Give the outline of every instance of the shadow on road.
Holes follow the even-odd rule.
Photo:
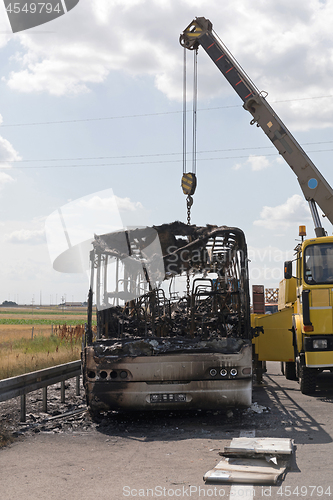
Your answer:
[[[312,397],[301,395],[297,383],[288,381],[280,374],[265,374],[265,384],[258,386],[254,386],[253,395],[254,405],[248,409],[232,409],[221,411],[206,411],[202,410],[190,411],[109,412],[101,415],[95,419],[97,426],[97,431],[105,435],[114,436],[143,441],[172,441],[190,439],[231,439],[240,435],[240,431],[255,430],[257,436],[268,437],[286,437],[294,439],[295,443],[305,443],[312,444],[332,442],[332,439],[322,426],[305,408],[311,405]],[[333,402],[333,390],[326,377],[321,377],[319,390],[316,394],[313,403],[317,404],[316,400],[326,403]]]
[[[317,390],[314,396],[321,401],[331,403],[333,403],[333,373],[326,372],[322,372],[324,373],[319,374],[317,380]]]
[[[235,409],[224,411],[208,411],[204,410],[188,411],[172,411],[122,412],[110,412],[106,413],[95,420],[98,424],[97,429],[100,432],[107,435],[119,436],[148,441],[153,441],[158,440],[169,441],[193,438],[226,438],[226,434],[232,437],[239,435],[239,430],[247,426],[248,418],[243,409]]]
[[[278,420],[277,429],[281,431],[281,437],[290,437],[294,439],[296,443],[305,443],[309,444],[332,443],[332,438],[324,429],[322,425],[316,418],[322,418],[322,414],[318,402],[333,403],[332,374],[330,386],[327,379],[323,373],[318,379],[318,389],[313,396],[306,396],[301,393],[297,382],[287,381],[282,374],[266,374],[264,379],[267,383],[263,386],[259,397],[260,403],[269,406],[271,410],[271,424]]]

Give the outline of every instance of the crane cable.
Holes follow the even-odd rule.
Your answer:
[[[197,149],[197,73],[197,49],[194,50],[194,65],[193,96],[193,113],[192,122],[193,126],[192,133],[192,172],[187,172],[186,156],[187,140],[186,141],[187,129],[187,122],[186,118],[187,112],[187,98],[186,91],[187,93],[186,56],[186,49],[184,46],[183,86],[183,174],[181,184],[184,194],[187,195],[187,222],[190,226],[191,220],[191,208],[193,204],[193,200],[192,196],[195,191],[197,182],[196,177]]]
[[[184,46],[183,86],[183,175],[181,184],[184,194],[187,195],[186,201],[187,207],[187,224],[191,225],[191,210],[193,203],[193,199],[192,195],[194,194],[196,187],[197,140],[197,80],[198,82],[197,73],[197,49],[194,50],[194,68],[193,72],[194,76],[193,81],[193,105],[192,128],[192,172],[187,172],[186,157],[186,153],[187,143],[186,139],[187,127],[186,117],[187,113],[187,99],[186,92],[187,88],[186,73],[186,49]],[[188,306],[189,308],[190,288],[190,275],[188,270],[187,273],[187,284],[186,286],[188,302]]]
[[[186,118],[187,112],[186,93],[187,89],[186,76],[186,49],[184,46],[183,74],[183,177],[185,173],[186,175],[186,159],[187,161],[186,154],[187,145],[186,142],[186,136],[187,122]]]
[[[192,146],[192,171],[196,176],[197,150],[197,100],[198,92],[197,87],[198,87],[197,64],[197,57],[198,49],[194,49],[194,68],[193,75],[194,73],[193,90],[193,123]]]
[[[198,49],[194,49],[194,61],[193,76],[194,74],[193,83],[193,103],[192,126],[192,188],[190,192],[187,197],[187,222],[189,226],[191,222],[191,208],[193,204],[193,200],[192,195],[194,194],[196,187],[196,175],[197,153],[197,80],[197,57]]]

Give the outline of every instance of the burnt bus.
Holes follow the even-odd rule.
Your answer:
[[[92,413],[108,410],[206,409],[221,409],[227,407],[250,406],[252,396],[252,352],[246,240],[243,233],[239,228],[211,226],[201,227],[175,222],[158,226],[132,229],[96,236],[91,253],[91,282],[88,301],[88,318],[82,355],[83,377],[87,403]],[[97,332],[92,326],[93,302],[96,306]]]

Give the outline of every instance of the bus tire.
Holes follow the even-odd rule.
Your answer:
[[[304,394],[312,394],[315,392],[316,388],[316,382],[317,374],[316,370],[302,366],[300,366],[300,389],[303,395]]]
[[[296,375],[296,367],[295,362],[285,362],[284,365],[285,378],[288,380],[298,380],[297,376]]]
[[[88,406],[88,412],[90,417],[93,422],[99,422],[101,418],[99,410],[90,406]]]

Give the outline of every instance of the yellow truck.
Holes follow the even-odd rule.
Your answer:
[[[283,362],[284,373],[287,379],[294,380],[299,380],[301,392],[308,395],[315,391],[317,374],[325,370],[333,371],[333,326],[332,322],[333,284],[333,235],[303,240],[296,248],[296,257],[294,261],[286,261],[285,266],[285,278],[280,282],[278,312],[270,315],[256,314],[256,307],[251,317],[252,327],[263,326],[263,332],[253,339],[255,351],[255,359],[260,363],[271,360]]]
[[[308,202],[314,223],[316,237],[304,240],[305,228],[301,231],[302,242],[296,247],[296,259],[285,263],[285,279],[280,283],[279,304],[279,312],[265,316],[264,311],[252,316],[254,358],[255,369],[260,380],[263,369],[263,363],[270,360],[283,362],[285,374],[288,379],[299,379],[301,391],[306,394],[315,392],[317,373],[324,370],[333,371],[333,336],[332,313],[333,287],[333,237],[328,236],[321,223],[317,208],[317,204],[329,222],[333,225],[333,190],[305,152],[266,100],[267,93],[259,90],[247,75],[213,30],[212,23],[204,17],[198,17],[192,21],[180,36],[180,43],[184,48],[197,52],[198,48],[202,47],[242,100],[244,109],[252,115],[251,124],[261,128],[296,175],[305,198]]]

